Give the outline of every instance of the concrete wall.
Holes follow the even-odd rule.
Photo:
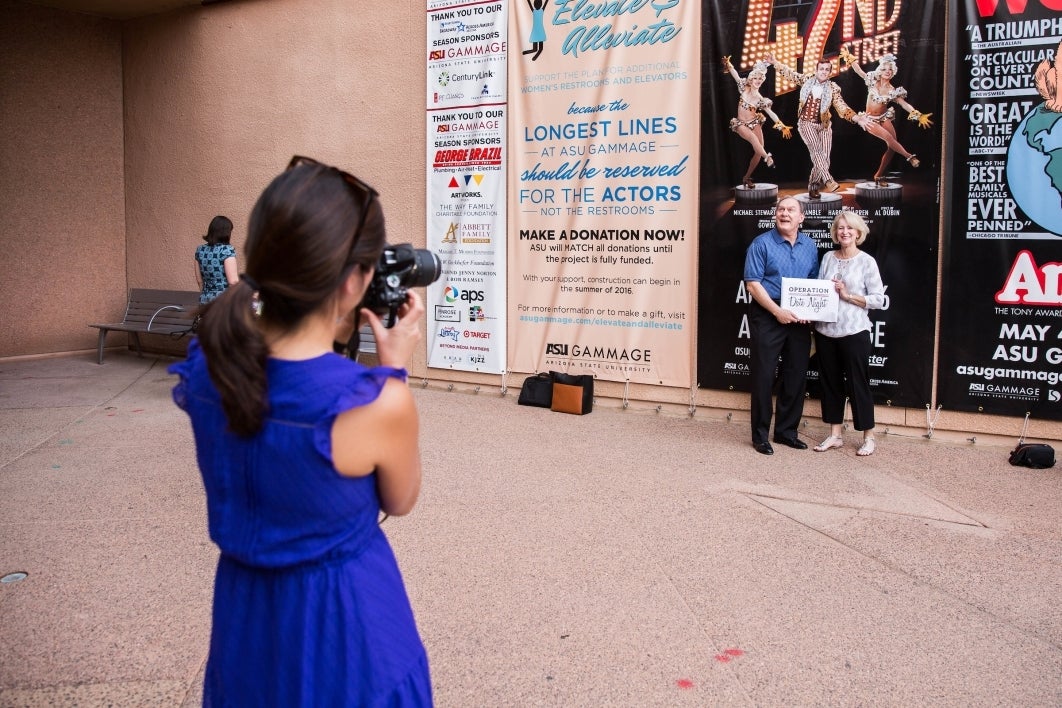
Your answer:
[[[423,0],[401,2],[334,0],[238,0],[117,23],[0,0],[0,126],[0,227],[5,245],[0,271],[5,293],[0,311],[0,356],[69,351],[94,347],[95,334],[85,323],[119,318],[127,287],[196,289],[193,253],[214,214],[228,215],[235,224],[234,241],[241,258],[247,219],[257,194],[296,152],[330,162],[359,175],[379,189],[391,240],[425,245],[424,61],[425,7]],[[732,392],[676,389],[599,381],[598,396],[682,415],[696,404],[698,416],[748,421],[748,394]],[[1013,439],[1021,431],[1021,419],[879,406],[879,429],[913,436],[932,431],[937,438]],[[494,396],[506,385],[514,398],[524,374],[503,377],[427,368],[423,348],[412,365],[413,381],[429,380]],[[1062,440],[1062,423],[1032,421],[1029,437]],[[811,400],[804,411],[810,420],[818,419],[818,403]]]
[[[90,322],[108,321],[122,312],[127,290],[123,160],[121,26],[118,22],[0,0],[0,243],[0,288],[0,356],[49,353],[94,347],[97,332],[86,325]]]

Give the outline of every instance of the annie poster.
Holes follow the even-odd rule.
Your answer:
[[[958,3],[951,31],[953,40],[950,104],[955,107],[950,152],[953,170],[946,230],[938,386],[940,406],[949,409],[1062,420],[1062,94],[1058,56],[1062,33],[1062,9],[1057,1],[969,0]]]
[[[820,254],[834,248],[827,229],[840,209],[856,210],[867,221],[871,231],[862,249],[876,258],[886,287],[887,309],[872,311],[871,385],[877,403],[920,407],[931,402],[941,171],[945,4],[895,0],[794,1],[750,0],[743,2],[706,4],[703,22],[702,144],[698,379],[702,388],[747,391],[749,355],[748,302],[742,279],[745,249],[757,235],[773,227],[773,203],[782,196],[796,196],[805,206],[804,230],[819,244]],[[807,108],[812,78],[820,68],[829,84],[812,95],[821,109]],[[859,112],[875,114],[875,128],[866,131],[852,121]],[[817,371],[809,371],[809,391],[817,391]]]

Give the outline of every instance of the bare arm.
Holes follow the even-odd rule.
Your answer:
[[[228,257],[223,262],[224,273],[229,286],[235,286],[239,281],[238,270],[235,257]]]
[[[195,260],[195,275],[196,281],[200,290],[202,290],[203,285],[201,276],[200,267],[198,261],[199,260]]]
[[[842,47],[840,51],[840,57],[854,72],[866,81],[867,75],[858,64],[855,56],[851,54],[847,47]]]
[[[381,507],[387,514],[397,516],[409,513],[413,508],[419,495],[422,471],[419,447],[419,422],[412,394],[405,383],[397,379],[388,379],[376,400],[370,404],[346,411],[337,417],[332,429],[333,460],[336,468],[342,475],[355,477],[368,475],[375,471],[377,476],[377,489]]]

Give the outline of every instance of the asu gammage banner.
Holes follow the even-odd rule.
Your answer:
[[[1062,4],[1045,0],[980,0],[957,4],[952,29],[952,146],[951,212],[946,234],[937,402],[946,410],[951,409],[1062,420],[1062,169],[1062,95],[1058,57],[1062,40]]]
[[[509,353],[510,369],[527,372],[551,369],[593,374],[602,379],[687,387],[691,385],[697,252],[697,211],[700,2],[669,0],[624,0],[618,3],[559,0],[515,0],[510,5],[509,60],[510,94]]]
[[[429,367],[496,373],[505,371],[506,155],[506,2],[462,2],[458,0],[428,0],[427,45],[427,134],[428,196],[427,203],[428,247],[439,255],[442,267],[441,278],[427,288],[428,360]]]

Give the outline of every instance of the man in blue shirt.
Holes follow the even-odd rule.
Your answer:
[[[749,311],[751,346],[751,421],[752,443],[758,453],[772,455],[773,449],[768,439],[772,415],[772,394],[776,369],[780,368],[780,386],[776,403],[774,441],[796,449],[807,449],[807,444],[798,438],[798,426],[802,415],[811,342],[811,330],[807,321],[780,307],[782,278],[816,278],[818,274],[818,252],[816,243],[799,229],[804,220],[803,205],[793,197],[784,197],[778,201],[775,211],[776,228],[756,237],[747,249],[743,278],[752,300]]]

